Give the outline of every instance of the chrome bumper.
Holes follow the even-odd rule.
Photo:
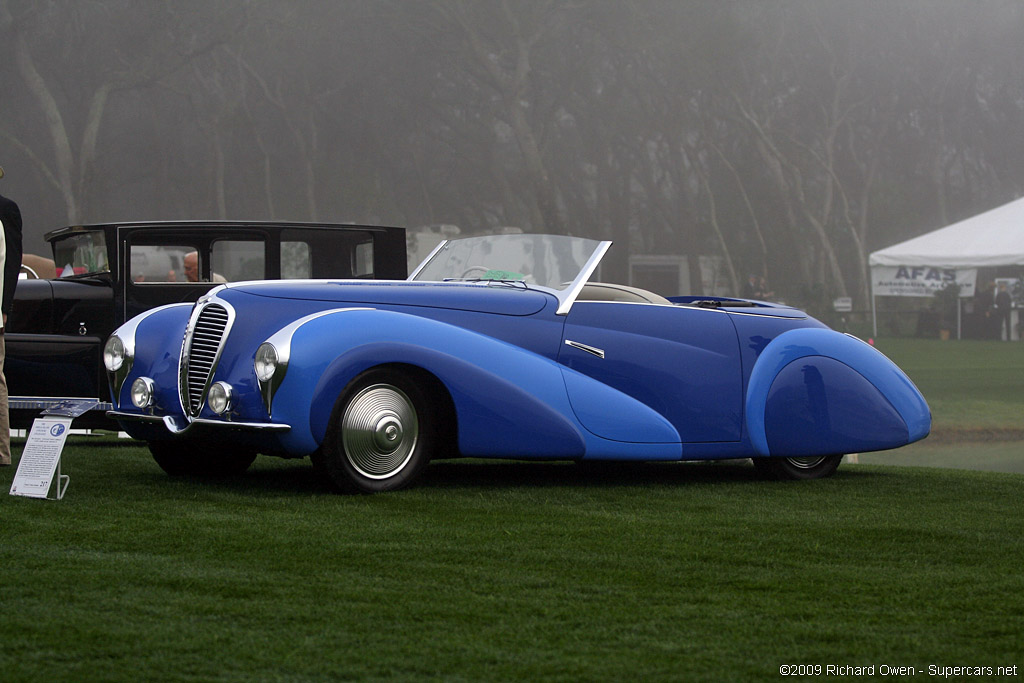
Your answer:
[[[249,432],[282,433],[291,430],[290,425],[278,423],[264,423],[236,422],[198,418],[190,421],[178,416],[156,416],[110,410],[105,413],[108,418],[120,422],[135,422],[153,425],[162,424],[171,434],[184,434],[194,429],[204,430],[213,429],[221,433],[230,431]]]

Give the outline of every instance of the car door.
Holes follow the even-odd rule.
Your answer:
[[[5,337],[6,355],[4,369],[13,409],[20,409],[20,399],[42,397],[100,397],[102,384],[100,350],[113,325],[111,306],[112,297],[109,277],[96,276],[70,280],[26,280],[20,282]],[[16,427],[24,424],[16,420]]]
[[[647,405],[668,419],[678,431],[684,443],[740,441],[742,420],[742,372],[737,335],[729,315],[721,311],[659,304],[576,301],[567,316],[558,361]],[[590,417],[592,423],[583,425],[597,435],[612,438],[612,434],[603,434],[601,421]],[[582,401],[569,384],[570,401]]]

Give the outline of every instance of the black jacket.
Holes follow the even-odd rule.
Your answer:
[[[18,204],[0,194],[0,221],[2,221],[6,247],[6,261],[4,267],[2,306],[3,315],[9,314],[13,301],[22,259],[22,220]]]

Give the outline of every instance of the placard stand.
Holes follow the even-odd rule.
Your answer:
[[[47,495],[47,499],[52,500],[61,500],[68,486],[70,478],[69,475],[62,475],[59,457],[58,459],[56,469],[56,477],[55,498],[51,498]]]
[[[61,473],[60,459],[73,419],[94,408],[99,401],[87,399],[73,399],[61,403],[42,412],[40,417],[33,421],[9,494],[52,500],[61,500],[69,484],[70,477]],[[55,497],[51,498],[49,493],[55,481]]]

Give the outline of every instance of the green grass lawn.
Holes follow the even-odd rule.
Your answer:
[[[434,463],[417,489],[379,496],[336,496],[320,489],[308,464],[261,458],[244,477],[219,480],[171,479],[159,471],[144,449],[129,442],[73,436],[62,459],[71,484],[62,502],[4,496],[0,506],[0,670],[5,681],[82,680],[250,681],[351,679],[774,680],[781,664],[1022,665],[1020,635],[1024,630],[1024,519],[1019,508],[1024,475],[846,464],[829,481],[780,483],[759,481],[747,464],[665,464],[624,467],[467,461]],[[9,489],[15,468],[0,469],[0,485]]]
[[[857,459],[860,464],[894,465],[963,469],[1024,474],[1024,441],[994,441],[978,442],[932,443],[927,440],[897,450],[874,453],[860,454]]]
[[[950,341],[911,339],[883,339],[876,340],[876,346],[907,373],[925,396],[931,408],[936,432],[1003,430],[1015,431],[1024,435],[1024,343],[985,341]]]
[[[933,413],[933,434],[923,441],[895,451],[859,455],[860,463],[926,466],[1024,473],[1024,344],[989,341],[949,341],[910,339],[879,339],[875,346],[907,372],[925,396]]]
[[[781,664],[916,666],[926,678],[928,666],[1023,666],[1019,641],[1024,630],[1024,515],[1024,344],[881,339],[877,346],[905,369],[924,392],[935,418],[933,438],[901,450],[859,456],[859,465],[844,464],[834,478],[815,482],[760,482],[749,463],[584,466],[470,461],[434,462],[423,483],[412,490],[377,496],[336,496],[320,488],[308,463],[261,458],[242,478],[212,480],[168,478],[138,444],[106,437],[71,436],[62,461],[71,486],[62,502],[4,496],[0,504],[0,674],[3,680],[317,681],[334,679],[555,680],[775,680]],[[0,469],[0,489],[9,490],[15,467]]]

